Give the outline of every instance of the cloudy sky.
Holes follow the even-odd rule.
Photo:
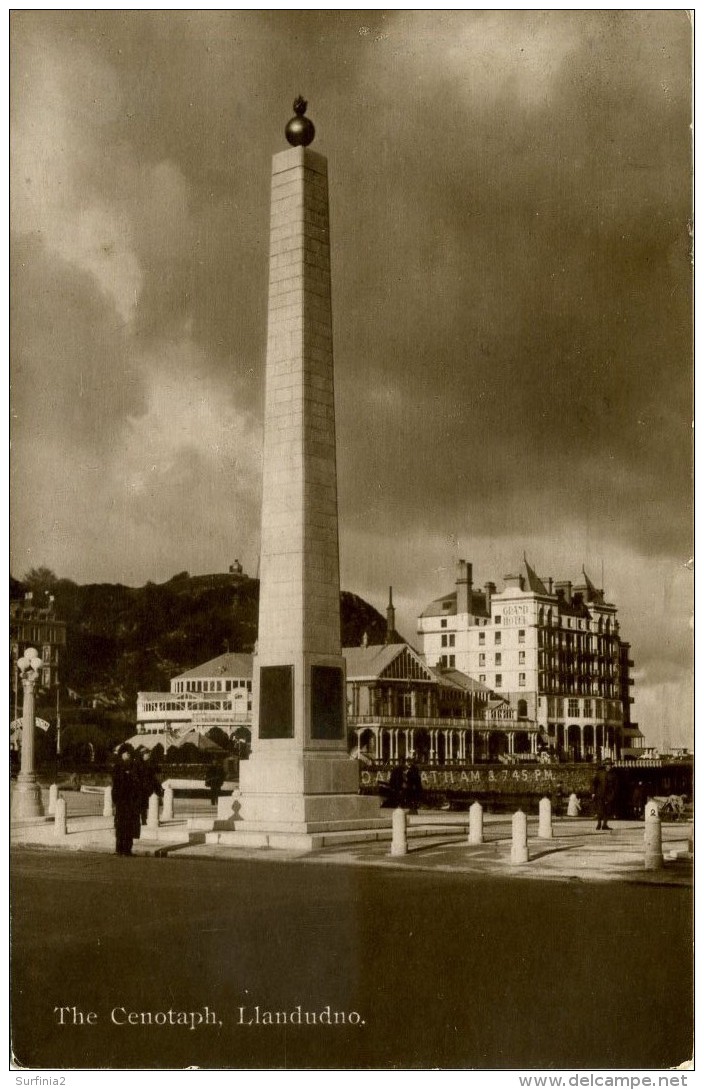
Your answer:
[[[383,609],[392,583],[402,632],[414,641],[416,615],[429,600],[453,587],[458,557],[473,561],[475,582],[500,581],[526,555],[541,575],[578,580],[582,565],[616,604],[636,662],[635,715],[651,740],[688,744],[690,733],[691,485],[690,24],[678,11],[562,12],[78,12],[19,11],[12,14],[12,572],[18,576],[41,563],[78,582],[159,582],[186,568],[193,574],[223,570],[238,556],[254,575],[258,553],[270,167],[297,92],[305,94],[330,171],[342,585]]]

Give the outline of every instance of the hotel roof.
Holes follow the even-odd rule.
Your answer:
[[[216,678],[220,677],[239,678],[251,678],[253,674],[253,657],[249,654],[228,652],[189,670],[175,676],[172,680],[177,680],[195,678]]]

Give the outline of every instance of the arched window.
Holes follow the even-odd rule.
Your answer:
[[[517,710],[518,718],[527,718],[528,714],[527,701],[523,699],[518,701]]]
[[[541,626],[545,623],[544,618],[544,609],[542,607],[539,609],[538,622],[540,626],[541,624]]]

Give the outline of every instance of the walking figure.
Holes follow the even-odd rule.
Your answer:
[[[616,775],[613,769],[612,762],[607,760],[598,770],[593,781],[593,797],[595,804],[597,823],[596,830],[609,830],[608,819],[613,816],[614,805],[616,797],[617,783]]]

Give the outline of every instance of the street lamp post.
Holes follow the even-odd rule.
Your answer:
[[[23,693],[23,711],[21,751],[21,767],[12,797],[11,816],[14,821],[42,821],[44,817],[44,810],[34,764],[35,734],[35,686],[42,663],[36,648],[29,647],[17,662],[17,667],[22,681]]]

